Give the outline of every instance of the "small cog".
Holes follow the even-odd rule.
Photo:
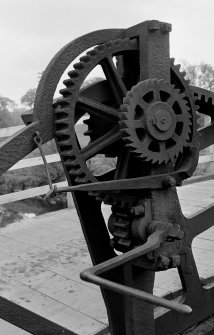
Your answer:
[[[190,108],[189,107],[184,94],[180,93],[180,89],[175,89],[173,85],[163,80],[152,79],[154,80],[149,79],[139,83],[128,92],[121,107],[121,117],[120,126],[123,133],[123,139],[132,152],[142,159],[149,162],[162,164],[175,160],[182,151],[184,147],[188,146],[192,125]]]

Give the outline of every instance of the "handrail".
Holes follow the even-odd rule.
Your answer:
[[[47,184],[43,186],[33,188],[2,195],[0,195],[0,205],[21,200],[41,195],[46,194],[49,189]],[[42,157],[38,156],[39,157],[26,158],[18,162],[8,170],[14,170],[26,168],[30,167],[35,166],[43,165]],[[13,135],[18,131],[25,127],[25,125],[16,126],[5,128],[0,128],[0,138],[6,138]],[[61,162],[60,156],[57,152],[53,154],[46,155],[46,159],[49,164],[57,162]],[[199,156],[199,164],[207,163],[214,161],[214,154],[209,154],[207,155],[203,155]],[[73,207],[73,203],[72,198],[70,193],[67,194],[68,199],[69,207]],[[54,184],[59,187],[64,187],[68,185],[66,180],[65,182],[58,183]],[[188,184],[197,181],[197,177],[195,180],[194,177],[183,184]]]
[[[43,185],[43,186],[31,188],[24,190],[6,194],[0,195],[0,205],[1,205],[30,198],[37,196],[46,194],[49,189],[49,185]],[[16,170],[30,167],[35,166],[44,165],[42,157],[38,156],[38,157],[27,158],[19,161],[13,166],[8,170]],[[26,125],[20,125],[22,126],[17,126],[5,128],[0,128],[0,138],[6,138],[13,135],[18,131],[22,129]],[[51,154],[46,155],[46,159],[49,164],[57,162],[61,162],[60,155],[57,153]],[[73,202],[72,197],[70,193],[68,193],[67,196],[68,207],[73,207]],[[59,187],[64,187],[68,185],[67,181],[63,181],[65,182],[61,182],[54,184]]]

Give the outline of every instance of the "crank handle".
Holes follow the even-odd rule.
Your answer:
[[[182,304],[162,298],[138,289],[120,284],[103,278],[97,275],[92,266],[92,268],[91,268],[86,270],[82,272],[81,271],[80,277],[82,280],[93,283],[102,287],[110,290],[117,293],[125,295],[130,297],[139,299],[147,302],[151,304],[164,307],[178,312],[184,314],[190,314],[192,313],[192,309],[188,305]]]
[[[144,245],[140,246],[121,255],[115,257],[97,265],[86,270],[80,273],[80,278],[85,281],[93,283],[107,289],[114,291],[114,292],[130,296],[131,297],[140,299],[152,304],[165,307],[166,308],[174,310],[180,313],[186,314],[190,314],[192,310],[189,306],[164,299],[143,291],[114,282],[101,277],[101,275],[122,265],[126,263],[136,259],[153,251],[158,248],[165,238],[165,234],[162,230],[157,230],[149,236],[147,241]]]

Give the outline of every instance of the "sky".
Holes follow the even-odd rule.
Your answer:
[[[170,37],[170,54],[178,62],[185,60],[191,63],[207,62],[214,66],[214,46],[212,45],[214,29],[213,15],[214,11],[214,1],[207,0],[84,0],[0,0],[0,41],[1,45],[0,60],[0,94],[14,100],[20,107],[20,99],[28,89],[38,87],[38,73],[43,71],[54,56],[63,46],[75,38],[91,31],[106,28],[126,28],[146,20],[154,19],[171,23],[173,28]]]

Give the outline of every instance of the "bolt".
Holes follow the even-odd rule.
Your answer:
[[[162,22],[161,27],[162,32],[167,33],[172,31],[172,25],[168,23],[163,23]]]
[[[152,252],[154,251],[150,252],[147,254],[146,255],[148,260],[153,261],[154,259],[154,252]]]
[[[175,178],[174,178],[171,176],[169,176],[165,181],[164,179],[163,186],[164,188],[173,187],[177,186],[176,185],[176,181]]]
[[[151,31],[155,31],[160,29],[160,22],[157,20],[151,20],[150,22],[149,20],[148,30]]]
[[[166,118],[162,118],[161,121],[162,124],[166,123]]]
[[[174,267],[178,267],[180,264],[180,255],[173,255],[171,258],[173,268]]]
[[[144,205],[140,204],[140,205],[135,206],[130,209],[130,213],[135,216],[143,216],[145,212],[145,210]]]
[[[190,274],[194,273],[193,272],[193,269],[192,265],[188,264],[185,266],[185,273]]]
[[[165,269],[165,270],[169,268],[170,261],[168,257],[164,256],[161,255],[159,258],[158,268],[161,269]]]

